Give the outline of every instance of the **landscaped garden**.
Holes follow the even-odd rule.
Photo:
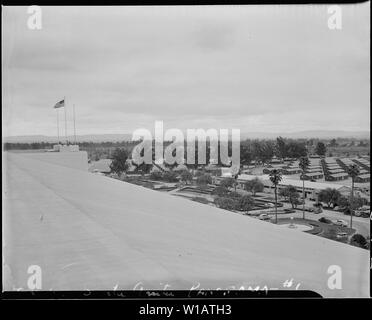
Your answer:
[[[280,218],[278,223],[281,224],[291,224],[291,223],[310,226],[312,229],[305,232],[312,234],[317,235],[330,239],[342,242],[347,242],[349,237],[354,234],[356,230],[346,227],[339,226],[332,223],[325,223],[313,220],[298,218]]]

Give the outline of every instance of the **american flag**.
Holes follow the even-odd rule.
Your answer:
[[[55,104],[54,108],[59,108],[64,107],[65,101],[64,99]]]

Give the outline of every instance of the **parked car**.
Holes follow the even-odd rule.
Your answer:
[[[296,210],[294,209],[289,208],[285,208],[284,210],[283,208],[284,213],[296,213]]]
[[[305,211],[311,212],[317,214],[322,213],[320,212],[324,212],[323,211],[321,207],[305,207],[305,209],[304,207]],[[300,206],[299,209],[302,209]]]
[[[332,224],[332,221],[331,220],[324,217],[320,217],[322,218],[318,219],[318,221],[323,223]]]
[[[323,208],[323,206],[321,202],[317,202],[313,204],[313,207],[319,207]]]
[[[322,207],[314,207],[314,209],[313,213],[318,214],[322,213],[323,211]]]
[[[337,238],[340,239],[344,239],[348,237],[348,234],[345,232],[338,232],[336,235]]]
[[[360,210],[356,210],[355,209],[354,214],[356,217],[361,217],[364,212]]]
[[[355,216],[360,217],[364,217],[368,218],[370,215],[370,207],[368,206],[364,206],[359,209],[354,211]]]
[[[270,220],[270,216],[268,214],[262,213],[264,214],[260,214],[258,218],[261,220]]]
[[[334,224],[339,226],[346,227],[348,226],[347,222],[343,220],[339,219],[335,221],[334,220]]]

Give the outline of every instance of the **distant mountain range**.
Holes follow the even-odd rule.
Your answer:
[[[253,139],[274,138],[280,136],[284,138],[294,138],[292,139],[304,138],[308,139],[313,138],[325,139],[334,138],[353,138],[366,139],[370,137],[370,131],[353,131],[319,130],[313,130],[311,131],[301,131],[289,133],[267,133],[261,132],[241,133],[241,138],[244,139],[249,138]]]
[[[93,134],[91,135],[77,135],[76,138],[77,142],[110,142],[125,141],[129,141],[133,138],[131,134]],[[3,142],[18,143],[48,142],[55,143],[58,141],[57,136],[33,135],[27,136],[12,136],[3,138]],[[68,136],[68,140],[72,142],[74,141],[74,136]],[[60,136],[60,142],[64,142],[66,138],[64,136]]]
[[[371,136],[369,131],[339,131],[323,130],[321,131],[303,131],[288,133],[246,132],[241,132],[241,139],[273,139],[279,136],[286,138],[294,138],[292,139],[305,138],[309,139],[312,138],[326,139],[333,138],[350,138],[367,139]],[[130,141],[132,138],[132,134],[94,134],[90,135],[79,135],[76,137],[78,142],[107,142]],[[28,136],[15,136],[3,137],[3,142],[16,143],[50,142],[52,143],[57,142],[57,137],[53,136],[37,135],[30,135]],[[69,135],[68,140],[72,142],[75,138]],[[64,142],[65,137],[61,137],[60,140]]]

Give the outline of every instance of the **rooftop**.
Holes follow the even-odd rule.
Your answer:
[[[25,271],[31,263],[41,265],[43,272],[43,290],[107,290],[115,287],[132,290],[140,281],[145,289],[162,288],[161,283],[168,283],[172,289],[189,289],[198,283],[205,288],[236,286],[263,285],[270,287],[280,287],[289,277],[301,284],[301,289],[313,290],[324,296],[369,296],[369,252],[365,250],[334,241],[285,228],[245,216],[212,207],[110,178],[16,154],[4,153],[6,165],[4,189],[4,237],[6,245],[4,250],[5,288],[24,288],[28,275]],[[331,265],[339,265],[343,272],[343,290],[330,290],[327,285],[327,268]]]

